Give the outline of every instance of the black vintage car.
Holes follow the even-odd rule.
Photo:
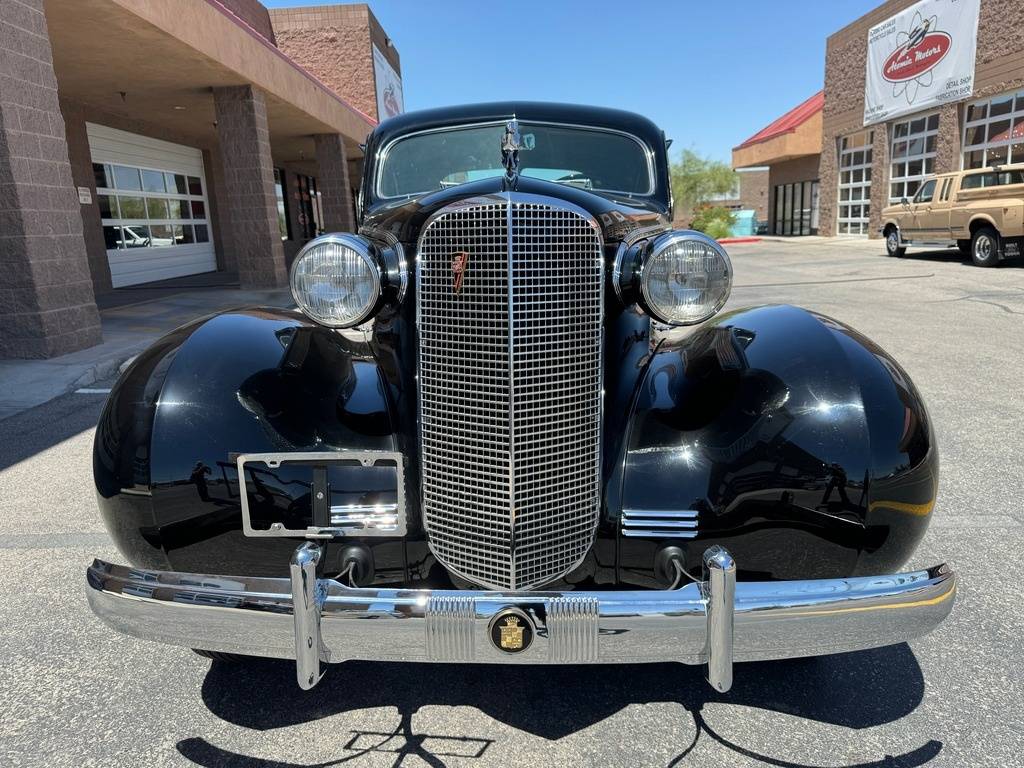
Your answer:
[[[551,104],[503,103],[412,113],[382,123],[369,137],[359,203],[360,233],[329,234],[308,243],[290,269],[296,309],[253,308],[207,317],[170,333],[133,361],[112,392],[96,433],[94,464],[100,507],[109,530],[131,566],[95,561],[86,574],[92,610],[116,630],[226,658],[250,655],[296,659],[299,686],[315,686],[323,663],[353,659],[464,662],[595,663],[666,661],[707,664],[709,682],[721,692],[730,689],[733,662],[824,654],[902,642],[932,630],[952,609],[956,578],[947,567],[899,573],[928,526],[937,489],[938,451],[925,405],[903,369],[878,346],[836,320],[790,306],[767,306],[722,313],[733,274],[723,247],[697,232],[674,230],[665,136],[651,121],[626,112]]]

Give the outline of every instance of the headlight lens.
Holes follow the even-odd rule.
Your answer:
[[[369,243],[356,235],[332,234],[313,239],[301,250],[292,266],[290,282],[293,297],[304,313],[317,322],[330,327],[343,328],[355,326],[367,319],[376,307],[381,294],[381,268]]]
[[[653,241],[642,265],[641,291],[645,308],[655,319],[668,324],[684,326],[700,323],[714,315],[724,306],[731,290],[732,274],[731,263],[724,249],[716,242],[701,233],[676,231],[662,234]]]

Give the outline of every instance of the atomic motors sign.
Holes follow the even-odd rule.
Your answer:
[[[969,98],[973,89],[979,0],[924,0],[870,29],[868,37],[864,124],[868,125],[944,103]]]

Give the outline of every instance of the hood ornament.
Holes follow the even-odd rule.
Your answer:
[[[517,119],[513,116],[512,120],[506,123],[505,131],[501,143],[502,163],[505,169],[505,174],[503,178],[502,191],[513,191],[517,188],[519,176],[519,151],[522,144]]]

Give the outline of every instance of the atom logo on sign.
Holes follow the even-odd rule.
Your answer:
[[[908,104],[913,104],[920,88],[929,88],[933,83],[933,70],[952,48],[952,37],[948,33],[935,29],[938,18],[934,15],[924,19],[918,11],[913,17],[908,31],[900,31],[897,35],[897,47],[887,58],[883,64],[881,73],[884,79],[894,84],[893,97],[906,96]]]

